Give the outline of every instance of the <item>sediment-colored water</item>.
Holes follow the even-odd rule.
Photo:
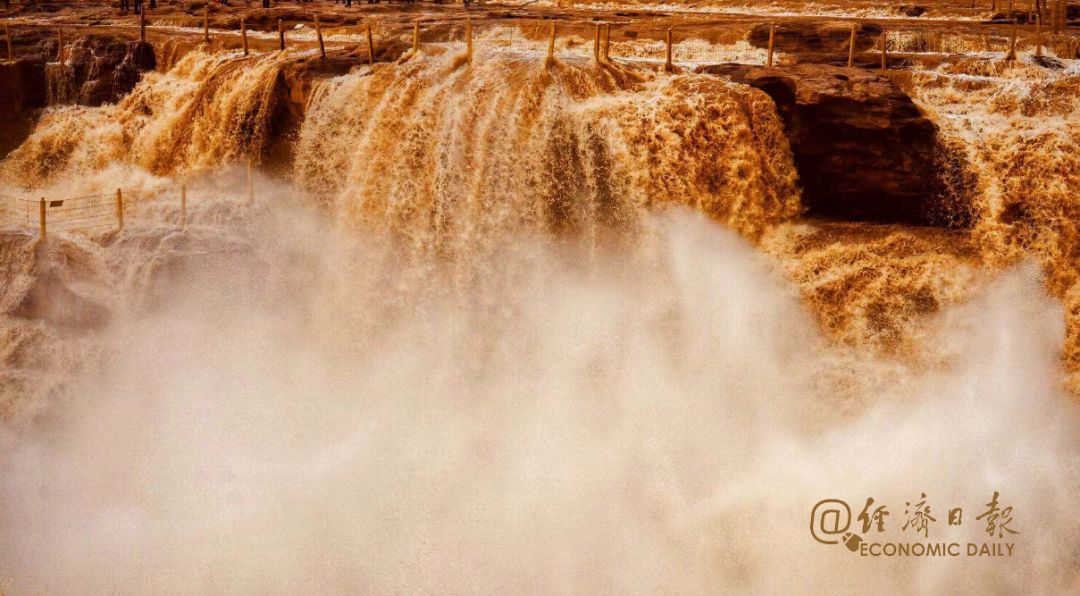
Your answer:
[[[278,55],[266,54],[244,58],[235,55],[191,53],[165,74],[149,73],[146,80],[118,104],[99,107],[61,106],[46,112],[31,137],[1,164],[3,178],[15,186],[45,188],[62,195],[106,190],[136,182],[115,178],[131,171],[158,175],[190,172],[223,165],[240,159],[266,143],[275,80],[283,61]],[[65,193],[64,182],[78,192]]]
[[[105,193],[118,186],[162,196],[121,233],[56,235],[46,246],[24,232],[3,235],[4,303],[24,299],[26,287],[66,288],[101,309],[28,320],[5,307],[0,392],[0,567],[17,593],[349,592],[554,593],[947,593],[962,585],[974,592],[1068,594],[1079,588],[1080,527],[1071,509],[1080,484],[1076,400],[1080,362],[1078,74],[974,61],[913,72],[902,84],[965,157],[975,188],[972,227],[958,230],[803,219],[795,165],[774,103],[763,93],[710,75],[665,73],[632,61],[603,69],[571,57],[545,69],[541,41],[535,48],[489,52],[468,64],[459,45],[432,45],[408,60],[321,78],[308,92],[287,171],[258,173],[256,206],[245,206],[243,163],[268,155],[285,70],[298,55],[189,52],[165,72],[151,73],[117,105],[50,107],[26,142],[0,163],[0,181],[15,193]],[[995,490],[1014,507],[1020,551],[1010,560],[860,559],[813,542],[805,523],[813,502],[840,494],[898,504],[927,492],[942,522],[947,504],[963,502],[971,519]],[[181,230],[175,188],[183,180],[189,188],[189,224]],[[981,526],[956,529],[957,541],[984,541]],[[747,51],[701,43],[702,53]]]

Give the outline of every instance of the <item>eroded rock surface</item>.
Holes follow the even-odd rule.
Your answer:
[[[84,286],[97,276],[88,264],[91,260],[84,250],[69,242],[59,241],[49,244],[41,242],[37,236],[22,232],[0,232],[0,279],[7,280],[0,292],[0,315],[33,321],[40,321],[53,325],[89,329],[100,327],[107,321],[107,310],[97,299],[86,292]]]
[[[46,84],[44,60],[36,57],[23,57],[11,62],[0,62],[0,114],[4,115],[5,123],[0,129],[0,159],[21,143],[31,132],[35,120],[34,113],[46,105]]]
[[[71,46],[65,48],[64,65],[50,65],[49,80],[50,103],[75,103],[82,105],[95,106],[118,101],[122,96],[131,91],[141,78],[142,72],[155,69],[156,63],[155,53],[151,44],[143,42],[119,40],[110,36],[90,35],[77,38]]]
[[[80,36],[65,46],[64,64],[57,63],[58,45],[55,39],[39,38],[31,51],[22,46],[15,61],[0,61],[0,112],[4,115],[5,125],[0,127],[0,160],[24,141],[30,133],[42,109],[52,104],[74,104],[95,106],[118,101],[135,87],[144,72],[156,68],[155,51],[150,43],[125,41],[106,35]]]
[[[939,143],[937,126],[888,78],[862,69],[812,65],[773,68],[738,65],[712,65],[699,68],[699,72],[718,74],[762,90],[772,97],[784,122],[800,176],[804,203],[811,214],[844,220],[963,225],[967,222],[962,199],[946,191],[944,160],[946,149]]]

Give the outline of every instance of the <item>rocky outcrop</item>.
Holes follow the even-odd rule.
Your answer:
[[[123,41],[109,36],[87,35],[76,39],[72,45],[65,48],[65,62],[64,66],[56,65],[48,72],[51,99],[51,103],[74,103],[92,106],[115,102],[135,87],[144,71],[153,70],[156,66],[156,59],[153,47],[149,43]],[[47,50],[52,55],[55,51]]]
[[[902,91],[887,78],[864,70],[817,65],[771,68],[736,65],[713,65],[699,68],[699,72],[718,74],[762,90],[773,98],[786,129],[801,180],[803,201],[810,214],[839,219],[941,225],[966,225],[967,218],[962,199],[946,191],[945,150],[938,139],[937,128]]]
[[[355,57],[341,54],[329,54],[326,59],[314,58],[301,58],[284,66],[277,77],[273,92],[274,105],[269,127],[268,144],[262,149],[261,162],[263,167],[271,170],[286,171],[292,162],[296,138],[304,118],[307,103],[318,81],[345,74],[362,62]]]
[[[0,160],[24,141],[31,131],[42,108],[52,104],[67,103],[94,106],[117,101],[137,84],[143,72],[154,69],[156,65],[154,49],[149,43],[123,41],[109,36],[91,35],[77,38],[69,45],[65,45],[65,64],[54,63],[57,56],[57,44],[55,39],[39,39],[33,47],[34,53],[21,48],[21,56],[13,62],[0,62],[0,112],[4,115],[5,125],[0,127]]]
[[[0,159],[20,144],[30,133],[36,119],[34,115],[36,111],[45,106],[47,97],[44,61],[40,58],[26,57],[10,62],[0,62],[0,114],[4,115],[5,123],[0,128]]]
[[[903,16],[912,17],[919,17],[923,15],[927,12],[927,8],[925,6],[915,5],[902,5],[897,8],[897,13]]]
[[[58,241],[48,244],[42,243],[36,236],[20,232],[0,232],[0,278],[7,281],[0,293],[0,315],[32,321],[42,321],[56,326],[86,329],[100,327],[108,320],[108,312],[104,306],[76,288],[93,277],[93,272],[83,265],[91,259],[80,249],[67,241]]]
[[[304,118],[307,104],[318,82],[345,74],[357,67],[368,63],[366,51],[360,53],[337,51],[328,53],[326,58],[302,57],[283,66],[276,79],[272,95],[273,104],[266,146],[261,149],[260,163],[266,169],[283,172],[288,170],[292,162],[296,138]],[[375,60],[379,62],[390,62],[398,59],[410,46],[398,40],[382,44],[376,51]]]
[[[1019,24],[1029,24],[1034,22],[1036,13],[1031,12],[1026,8],[1017,8],[1011,12],[1005,11],[994,13],[991,17],[990,22],[1001,23],[1008,23],[1014,20]],[[1066,21],[1070,26],[1080,21],[1080,3],[1066,3]],[[1049,20],[1050,17],[1048,13],[1045,19]]]

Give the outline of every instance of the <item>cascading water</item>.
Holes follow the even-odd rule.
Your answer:
[[[118,104],[99,107],[62,106],[48,110],[30,138],[0,165],[0,174],[10,185],[44,187],[61,192],[73,182],[79,183],[77,194],[139,183],[137,172],[161,175],[190,173],[239,160],[261,150],[266,143],[275,104],[275,83],[288,57],[268,54],[242,58],[225,54],[210,55],[192,51],[166,74],[152,73]]]
[[[1023,62],[1013,65],[972,60],[914,73],[906,87],[940,127],[944,141],[964,152],[970,166],[965,175],[974,178],[971,230],[941,230],[825,223],[807,228],[801,221],[771,228],[762,245],[776,255],[818,315],[824,329],[842,342],[928,363],[940,363],[944,357],[933,338],[934,319],[927,316],[944,306],[967,302],[1002,267],[1032,258],[1043,266],[1046,288],[1066,304],[1064,363],[1073,392],[1080,386],[1080,312],[1076,309],[1080,208],[1077,151],[1080,146],[1080,79],[1074,71],[1046,71]]]
[[[74,84],[73,71],[68,65],[61,63],[49,63],[45,67],[47,90],[47,98],[50,105],[72,102],[76,95]]]
[[[940,115],[945,133],[960,139],[969,150],[979,182],[976,224],[971,236],[983,260],[995,266],[1033,257],[1043,265],[1048,289],[1065,303],[1067,328],[1064,352],[1065,367],[1071,374],[1070,383],[1074,391],[1080,391],[1080,69],[1050,74],[1028,64],[991,68],[976,63],[958,64],[951,72],[919,74],[915,86],[917,99]]]
[[[300,185],[331,201],[337,211],[350,220],[400,232],[431,253],[465,253],[510,231],[581,231],[593,237],[603,230],[624,230],[638,224],[646,210],[666,203],[690,205],[753,237],[769,224],[799,212],[792,159],[771,101],[762,93],[717,80],[698,77],[659,77],[630,69],[599,70],[565,63],[546,70],[534,61],[493,57],[466,69],[454,68],[456,57],[446,56],[341,77],[326,84],[313,98],[298,142],[295,178]]]
[[[257,207],[245,207],[234,163],[265,151],[288,53],[252,57],[194,52],[166,73],[151,74],[117,106],[53,108],[0,169],[5,185],[109,190],[119,182],[152,190],[189,180],[189,227],[179,230],[176,205],[163,206],[156,222],[90,237],[57,237],[46,246],[16,234],[2,253],[12,280],[0,301],[31,304],[26,287],[65,288],[108,312],[91,327],[67,311],[50,323],[4,313],[4,376],[0,386],[0,571],[15,570],[14,589],[88,593],[311,592],[585,593],[941,593],[963,585],[976,592],[1065,594],[1076,591],[1080,528],[1073,510],[1080,448],[1075,405],[1062,390],[1061,345],[1072,340],[1076,318],[1042,290],[1036,266],[1015,263],[1020,246],[1043,261],[1052,295],[1068,294],[1069,215],[1076,186],[1065,155],[1052,156],[1062,173],[1033,188],[1034,172],[1002,166],[1048,143],[1077,147],[1067,128],[1021,133],[1023,109],[1048,109],[1068,123],[1076,116],[1056,90],[1068,77],[1031,90],[998,136],[971,142],[983,204],[972,232],[801,221],[794,165],[776,112],[766,95],[710,76],[660,74],[643,67],[596,68],[568,60],[546,69],[536,56],[490,53],[467,67],[456,53],[437,52],[316,82],[285,179],[259,178]],[[996,489],[1015,507],[1021,549],[1013,560],[856,560],[841,549],[820,548],[807,533],[806,516],[814,501],[844,493],[899,504],[927,491],[936,504],[984,501]],[[940,121],[950,87],[967,84],[961,76],[916,96]],[[1048,193],[1022,201],[1016,183]],[[963,540],[980,540],[980,526],[962,529]]]

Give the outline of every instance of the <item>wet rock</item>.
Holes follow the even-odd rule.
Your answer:
[[[361,59],[354,55],[329,53],[327,58],[302,58],[283,67],[274,86],[272,114],[267,145],[262,149],[261,164],[270,170],[287,171],[292,162],[296,139],[304,119],[305,109],[318,81],[346,74],[355,67],[367,63],[366,55]],[[394,60],[401,56],[404,46],[400,44],[385,44],[388,48],[376,52],[376,60]]]
[[[0,62],[0,114],[4,115],[5,123],[0,128],[0,158],[5,156],[22,142],[30,133],[36,120],[37,112],[46,105],[46,81],[44,60],[38,57],[24,57],[11,62]]]
[[[58,326],[85,329],[99,328],[108,321],[108,310],[93,299],[74,289],[80,279],[88,276],[89,272],[78,263],[87,259],[73,244],[60,241],[44,244],[35,236],[20,232],[0,232],[0,276],[7,281],[0,295],[0,314],[26,320],[41,321]]]
[[[1033,56],[1032,59],[1034,63],[1044,68],[1055,70],[1063,70],[1065,67],[1065,63],[1061,60],[1057,58],[1043,55],[1045,56]]]
[[[736,65],[713,65],[699,68],[699,72],[718,74],[762,90],[772,97],[786,128],[803,189],[803,202],[811,214],[838,219],[923,224],[966,224],[964,209],[956,207],[955,197],[946,197],[940,167],[945,150],[938,141],[936,125],[888,78],[860,69],[807,64],[789,67],[771,68]]]
[[[108,320],[108,312],[106,308],[80,295],[67,286],[55,273],[47,272],[35,280],[11,314],[16,317],[27,319],[42,320],[55,325],[85,329],[98,328]]]
[[[897,10],[898,14],[909,17],[919,17],[926,13],[927,9],[926,7],[917,5],[902,5]]]
[[[131,91],[141,78],[142,72],[155,69],[156,61],[153,47],[149,43],[122,41],[108,36],[92,35],[78,38],[66,51],[65,65],[50,76],[64,79],[50,81],[54,103],[74,102],[83,105],[95,106],[118,101],[122,96]]]
[[[1010,23],[1014,21],[1019,25],[1029,24],[1028,14],[1029,14],[1027,10],[1015,10],[1010,13],[996,13],[991,16],[990,22],[995,23]]]

